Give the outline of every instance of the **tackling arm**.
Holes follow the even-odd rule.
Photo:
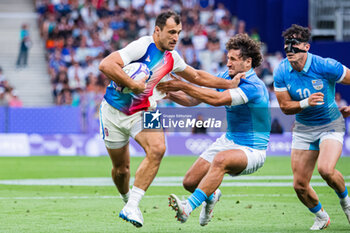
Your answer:
[[[231,105],[232,100],[229,91],[220,92],[205,88],[201,88],[182,81],[173,80],[165,83],[162,83],[162,85],[167,85],[171,87],[181,87],[181,90],[187,94],[188,95],[202,102],[204,102],[214,106]],[[165,89],[167,89],[166,86]]]
[[[182,77],[188,81],[195,84],[208,87],[222,89],[229,89],[234,88],[238,86],[238,84],[235,85],[233,81],[232,80],[228,80],[221,78],[219,78],[204,71],[200,70],[196,70],[193,68],[189,66],[187,66],[184,70],[180,72],[176,72],[176,74]]]
[[[175,92],[168,92],[167,94],[167,98],[181,105],[186,106],[193,106],[197,105],[201,103],[200,101],[194,98],[193,98],[182,91],[177,91]]]

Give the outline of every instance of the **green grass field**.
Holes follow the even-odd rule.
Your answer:
[[[150,187],[140,205],[144,219],[144,225],[140,230],[116,217],[124,205],[115,188],[111,185],[99,186],[92,182],[92,186],[64,183],[53,185],[34,185],[34,180],[51,179],[46,182],[53,182],[58,178],[109,178],[109,179],[95,179],[95,182],[106,180],[110,182],[110,172],[111,164],[108,157],[89,158],[85,157],[36,157],[16,158],[4,157],[0,158],[0,232],[141,232],[284,232],[308,232],[309,227],[313,224],[314,217],[298,200],[291,185],[292,181],[289,157],[268,157],[264,167],[254,174],[236,178],[226,177],[221,188],[223,195],[222,200],[216,206],[213,220],[205,227],[201,227],[198,222],[200,209],[194,211],[189,219],[185,224],[181,224],[174,219],[175,213],[168,207],[167,198],[170,193],[174,193],[184,198],[190,194],[181,187],[181,178],[197,157],[165,157],[160,168],[157,178],[163,177],[163,181],[159,180]],[[331,224],[326,232],[350,232],[350,227],[340,206],[338,198],[332,189],[324,185],[325,183],[315,171],[315,176],[312,181],[323,205],[331,217]],[[338,163],[337,167],[343,174],[349,184],[350,178],[350,157],[342,157]],[[142,158],[131,158],[132,177]],[[23,182],[23,179],[33,179],[25,185],[7,184],[13,182]]]

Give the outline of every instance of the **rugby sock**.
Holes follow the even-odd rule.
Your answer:
[[[348,191],[346,187],[345,186],[345,191],[341,193],[336,192],[336,193],[340,199],[343,199],[347,197],[348,195]]]
[[[122,199],[126,205],[127,201],[128,202],[130,195],[130,191],[129,191],[125,194],[121,194],[119,195],[123,198]]]
[[[210,203],[214,197],[215,192],[211,194],[205,201],[208,203]]]
[[[127,205],[132,207],[136,207],[138,206],[140,201],[144,195],[145,193],[145,191],[141,189],[134,186],[133,187],[130,194],[129,199],[127,203]]]
[[[212,199],[213,201],[214,196],[219,189],[216,189],[218,190],[214,190],[216,191],[210,195],[205,201],[208,203],[211,203]]]
[[[341,193],[336,192],[338,196],[340,199],[340,203],[342,206],[346,206],[350,205],[350,199],[348,195],[348,191],[346,187],[345,186],[345,191]]]
[[[192,212],[195,208],[199,207],[202,203],[204,201],[208,198],[207,196],[201,189],[197,188],[193,194],[187,199],[189,204],[190,204],[191,208],[190,212]]]
[[[322,207],[321,203],[319,202],[315,207],[311,208],[308,209],[318,217],[323,218],[328,218],[328,214],[327,213]]]

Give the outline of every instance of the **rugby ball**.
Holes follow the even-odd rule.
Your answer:
[[[150,75],[150,71],[147,66],[146,64],[138,62],[133,62],[135,63],[131,63],[123,67],[123,71],[131,78],[136,81],[137,80],[139,80],[145,77],[146,76]],[[122,93],[127,94],[132,92],[130,88],[126,87],[120,87],[120,89],[119,89]]]

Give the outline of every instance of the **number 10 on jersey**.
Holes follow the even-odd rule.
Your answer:
[[[299,95],[301,99],[303,99],[308,98],[311,94],[310,90],[307,88],[306,87],[303,91],[301,88],[297,89],[296,91]]]

